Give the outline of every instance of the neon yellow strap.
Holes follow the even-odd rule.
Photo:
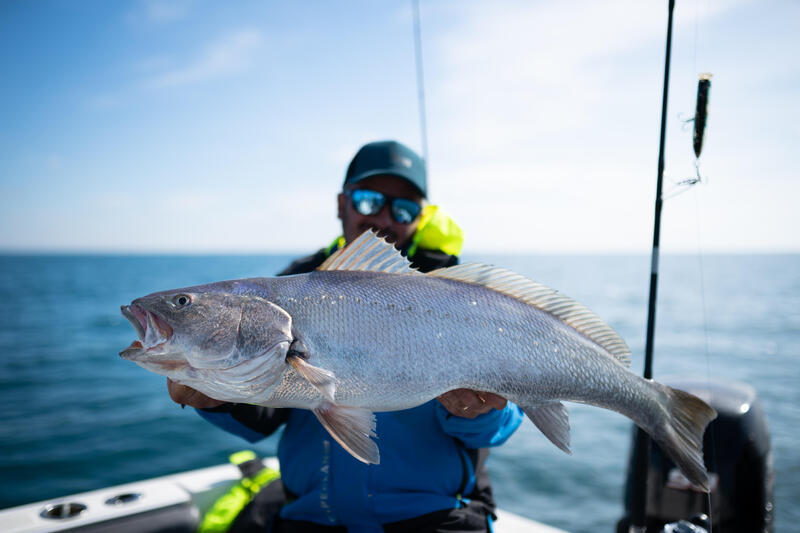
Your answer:
[[[245,477],[231,487],[229,491],[216,500],[212,506],[206,513],[198,529],[198,533],[225,533],[230,527],[243,508],[250,502],[260,489],[280,477],[280,472],[270,468],[264,468],[252,477]],[[230,459],[233,464],[239,464],[256,458],[256,454],[248,449],[231,455]]]
[[[198,529],[198,533],[223,533],[228,530],[241,510],[244,508],[251,498],[250,492],[239,483],[236,483],[229,491],[214,502],[214,504],[205,515]]]
[[[234,453],[229,456],[229,460],[233,465],[238,465],[250,460],[256,459],[256,455],[253,451],[249,450],[242,450]]]

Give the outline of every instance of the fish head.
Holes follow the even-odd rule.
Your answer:
[[[274,384],[286,367],[285,357],[292,340],[291,318],[286,311],[266,299],[250,294],[239,294],[206,286],[155,293],[135,300],[131,304],[121,306],[121,311],[137,332],[138,339],[120,353],[121,357],[135,362],[146,369],[166,376],[180,383],[191,386],[217,399],[233,401],[242,400],[243,396],[230,391],[239,390],[248,398]]]

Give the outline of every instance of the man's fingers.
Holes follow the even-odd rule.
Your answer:
[[[507,404],[507,400],[501,396],[492,393],[484,392],[478,392],[478,395],[485,400],[487,406],[494,409],[501,410],[505,408]]]
[[[463,393],[468,391],[464,389],[459,389],[450,391],[439,396],[438,399],[450,414],[461,417],[473,418],[479,414],[476,410],[470,411],[471,406],[469,402],[470,399]]]
[[[197,408],[209,408],[216,407],[227,402],[225,402],[213,399],[198,391],[190,387],[179,384],[167,378],[167,386],[170,397],[173,401],[182,405],[188,405]]]
[[[453,415],[467,418],[474,418],[481,414],[487,413],[493,409],[503,409],[507,402],[504,398],[495,394],[467,389],[455,389],[444,394],[438,397],[439,402]]]

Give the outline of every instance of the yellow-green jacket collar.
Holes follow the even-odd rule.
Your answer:
[[[443,252],[449,255],[459,256],[463,245],[463,232],[454,219],[438,206],[434,205],[426,205],[420,215],[420,220],[407,251],[407,256],[412,259],[419,248]],[[325,250],[327,256],[334,251],[345,247],[345,240],[343,236],[338,236]]]

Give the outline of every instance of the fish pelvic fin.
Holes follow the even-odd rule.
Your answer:
[[[467,263],[429,272],[424,275],[480,285],[514,298],[549,313],[604,349],[610,356],[626,367],[630,366],[631,352],[624,340],[596,314],[581,304],[553,289],[511,271],[493,266],[479,263]]]
[[[392,245],[383,238],[379,237],[374,230],[367,230],[343,249],[338,250],[325,260],[316,270],[323,271],[362,271],[404,274],[415,274],[420,275],[418,271],[412,268],[410,262]]]
[[[527,416],[546,437],[561,450],[570,455],[573,454],[569,448],[570,440],[570,435],[569,414],[567,409],[560,401],[543,405],[527,407],[525,406],[520,406]]]
[[[325,402],[312,410],[317,418],[334,439],[348,452],[358,460],[367,464],[380,464],[380,456],[378,446],[370,437],[376,437],[376,420],[374,415],[371,411],[362,408],[336,405],[330,402]]]
[[[716,411],[702,400],[693,395],[686,392],[662,385],[667,396],[669,414],[665,422],[654,429],[650,434],[665,454],[670,457],[690,481],[706,492],[709,492],[708,476],[704,463],[702,450],[704,433],[707,426],[717,415]]]

